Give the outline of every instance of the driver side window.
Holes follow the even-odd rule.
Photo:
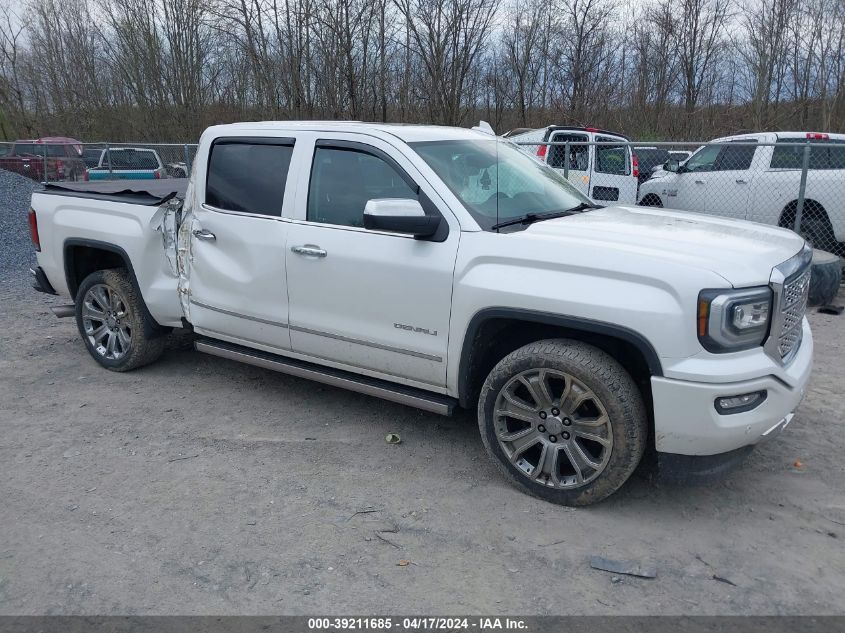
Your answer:
[[[313,161],[309,189],[306,219],[311,222],[363,228],[363,214],[366,203],[371,199],[396,198],[417,200],[418,196],[396,169],[384,160],[372,154],[355,149],[327,147],[316,147]]]
[[[716,160],[722,148],[718,145],[711,145],[706,147],[694,155],[685,163],[683,171],[688,172],[706,172],[713,171]]]

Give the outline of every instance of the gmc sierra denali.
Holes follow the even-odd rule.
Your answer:
[[[720,473],[791,422],[811,372],[813,343],[805,313],[811,252],[800,237],[785,229],[688,213],[628,206],[597,207],[556,172],[484,130],[333,122],[269,122],[214,126],[202,135],[190,179],[52,186],[33,194],[30,226],[39,264],[33,271],[37,289],[70,296],[81,339],[96,362],[109,370],[128,371],[158,359],[171,328],[192,328],[199,351],[321,381],[445,415],[459,407],[476,409],[482,442],[503,473],[523,490],[556,503],[582,505],[602,500],[624,484],[650,447],[661,469],[693,475]]]

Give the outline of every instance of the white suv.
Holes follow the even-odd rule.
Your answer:
[[[647,206],[668,207],[748,220],[790,228],[794,226],[801,177],[805,143],[811,143],[810,156],[801,226],[801,234],[818,249],[836,251],[838,243],[845,240],[845,135],[808,132],[779,132],[740,135],[722,138],[702,147],[682,165],[671,161],[640,187],[640,204]]]

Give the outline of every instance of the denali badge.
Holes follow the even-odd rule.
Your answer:
[[[434,336],[437,336],[437,330],[431,330],[424,328],[407,325],[398,323],[394,323],[394,327],[398,329],[415,332],[422,333]]]

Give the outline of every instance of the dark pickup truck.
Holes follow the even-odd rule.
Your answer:
[[[19,140],[12,144],[8,153],[0,158],[0,168],[26,177],[39,182],[79,181],[84,179],[86,167],[82,157],[82,144],[75,139],[64,137],[49,137],[32,140]]]

